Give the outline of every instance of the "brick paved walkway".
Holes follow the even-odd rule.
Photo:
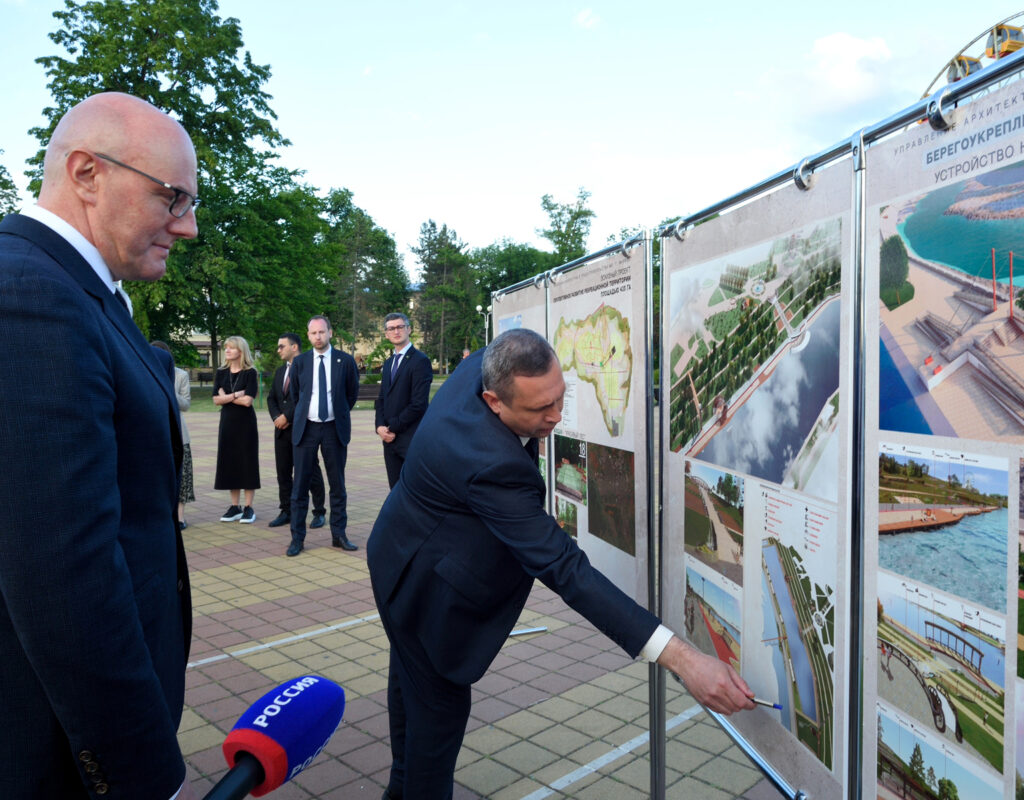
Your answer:
[[[198,411],[185,415],[192,437],[197,502],[186,507],[189,527],[184,533],[192,580],[194,635],[187,677],[186,710],[178,737],[197,793],[204,794],[227,770],[219,746],[239,715],[257,698],[284,680],[311,673],[333,679],[346,690],[345,719],[316,763],[269,797],[279,800],[380,798],[390,765],[385,694],[388,647],[373,601],[365,559],[365,543],[388,487],[371,411],[355,410],[347,470],[349,537],[361,549],[351,554],[330,547],[329,529],[309,530],[303,554],[287,559],[288,528],[269,529],[267,524],[278,512],[271,423],[265,409],[258,409],[262,485],[255,498],[256,524],[220,523],[218,519],[230,502],[227,493],[212,490],[219,414]],[[565,798],[627,800],[648,795],[648,666],[633,662],[549,590],[537,583],[518,627],[545,626],[546,632],[511,638],[486,676],[474,687],[472,714],[456,771],[455,800]],[[679,685],[669,681],[668,797],[680,800],[777,800],[779,795]]]

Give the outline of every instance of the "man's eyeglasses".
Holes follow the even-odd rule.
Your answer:
[[[174,196],[169,205],[169,211],[175,218],[183,218],[189,210],[197,206],[200,198],[184,190],[156,178],[132,166],[101,153],[94,153],[97,157],[134,172],[173,192]]]
[[[388,333],[397,332],[402,330],[408,326],[404,323],[402,324],[385,326],[384,330]]]

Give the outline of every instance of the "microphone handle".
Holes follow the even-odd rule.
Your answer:
[[[243,751],[238,754],[234,765],[229,771],[213,788],[203,800],[243,800],[253,789],[264,781],[265,774],[259,760],[250,754]]]

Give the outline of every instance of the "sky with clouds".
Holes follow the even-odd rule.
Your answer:
[[[925,5],[867,0],[855,5],[750,2],[708,3],[695,8],[660,0],[635,0],[631,3],[546,0],[499,4],[451,0],[432,3],[396,2],[220,0],[219,15],[239,18],[245,43],[255,62],[273,68],[268,90],[281,133],[293,143],[280,153],[283,165],[306,171],[305,181],[321,189],[346,187],[379,224],[394,235],[412,273],[417,267],[409,248],[427,218],[446,224],[473,247],[506,238],[544,246],[534,232],[547,222],[539,201],[545,192],[567,203],[584,186],[596,215],[588,245],[597,250],[622,229],[693,213],[827,147],[917,101],[949,58],[988,26],[1014,13],[1016,9],[940,0]],[[63,0],[0,0],[0,26],[5,32],[0,64],[5,81],[0,133],[1,162],[24,189],[24,162],[39,145],[26,131],[43,121],[41,110],[51,100],[36,57],[65,54],[48,39]]]

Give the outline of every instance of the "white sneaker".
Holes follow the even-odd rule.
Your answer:
[[[228,508],[224,514],[220,519],[221,522],[231,522],[239,520],[243,517],[243,511],[238,505],[233,505],[228,507]]]
[[[255,520],[255,514],[253,508],[250,506],[246,506],[242,512],[240,520],[240,524],[252,524]]]

